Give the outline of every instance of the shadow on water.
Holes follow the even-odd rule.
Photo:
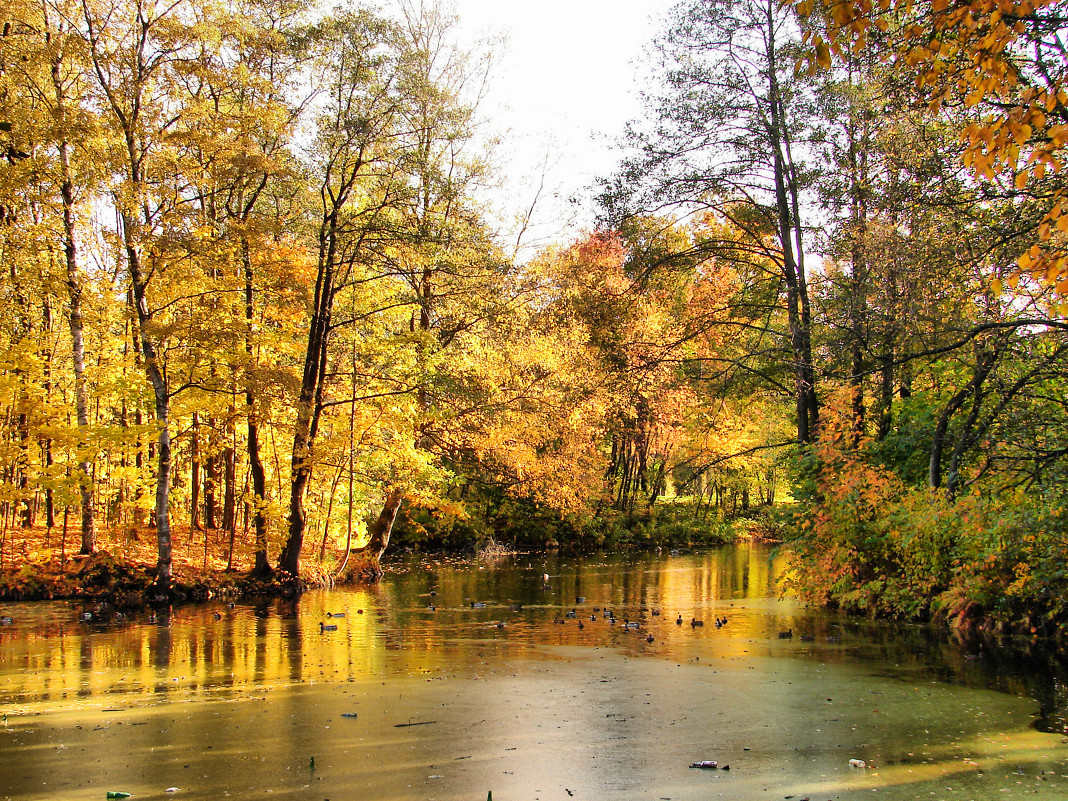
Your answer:
[[[314,592],[297,600],[186,607],[121,618],[108,610],[56,603],[3,605],[9,624],[0,625],[1,798],[82,798],[86,789],[134,789],[150,797],[171,785],[239,798],[261,798],[263,791],[303,798],[314,784],[326,797],[449,798],[484,797],[546,799],[586,790],[586,797],[623,798],[637,790],[672,799],[758,797],[771,789],[859,799],[877,788],[882,797],[982,798],[1024,782],[1033,798],[1068,796],[1068,759],[1061,736],[1066,732],[1065,660],[1039,643],[1013,641],[994,646],[956,640],[930,628],[858,620],[804,608],[777,592],[783,565],[766,546],[742,545],[694,554],[517,555],[487,563],[452,557],[397,557],[378,587]],[[710,757],[734,762],[733,772],[689,771],[689,762]],[[862,759],[880,770],[850,768],[849,759]]]

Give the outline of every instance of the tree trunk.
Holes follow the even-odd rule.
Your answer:
[[[65,262],[73,365],[76,414],[80,437],[78,445],[79,454],[77,479],[80,491],[81,513],[81,555],[95,553],[96,543],[92,461],[87,457],[88,445],[86,438],[89,422],[89,402],[85,375],[84,322],[82,310],[83,280],[78,266],[74,219],[74,194],[67,142],[61,139],[58,148],[62,180],[60,188]],[[58,48],[52,63],[52,78],[56,102],[56,115],[61,127],[64,123],[66,101],[60,69],[62,51]]]
[[[867,132],[858,135],[855,121],[851,120],[849,126],[849,157],[852,228],[851,235],[851,283],[850,301],[851,367],[849,379],[852,411],[852,444],[854,449],[858,448],[865,432],[865,419],[866,415],[863,377],[866,373],[863,347],[868,314],[867,297],[869,280],[866,248],[867,226],[867,204],[866,199],[867,175]]]
[[[309,334],[309,345],[306,353],[304,375],[298,406],[298,414],[294,430],[294,441],[291,462],[291,487],[289,509],[289,528],[287,540],[280,555],[279,568],[295,577],[299,575],[299,562],[302,549],[306,522],[304,502],[313,467],[311,453],[316,435],[321,399],[322,381],[327,355],[326,345],[328,325],[321,315],[315,315]]]
[[[381,511],[377,518],[368,528],[370,538],[367,544],[355,552],[354,564],[358,566],[358,573],[361,578],[376,580],[382,576],[383,572],[380,565],[380,560],[388,546],[393,525],[404,497],[402,490],[395,488],[388,492]]]
[[[236,449],[230,445],[224,450],[222,456],[224,471],[224,491],[222,521],[221,529],[232,534],[236,532],[236,476],[237,472]],[[228,424],[229,429],[232,424]]]
[[[216,489],[219,485],[221,453],[211,452],[205,462],[205,469],[206,475],[204,485],[204,520],[206,529],[212,531],[218,529]],[[215,419],[209,419],[209,429],[213,432],[211,437],[212,449],[216,446],[214,434]]]
[[[157,540],[157,565],[155,583],[157,589],[166,596],[170,592],[172,573],[172,547],[168,505],[172,464],[171,441],[169,426],[169,389],[158,362],[158,354],[154,336],[145,330],[151,319],[147,299],[147,289],[141,264],[140,257],[127,215],[122,213],[124,233],[126,237],[126,252],[131,279],[131,286],[140,334],[141,351],[146,376],[153,391],[156,420],[159,427],[157,455],[157,469],[155,499],[155,517]]]
[[[815,373],[812,361],[811,338],[811,313],[801,240],[797,178],[791,158],[787,129],[777,76],[775,40],[776,29],[773,11],[769,4],[767,15],[768,27],[766,33],[769,67],[768,126],[767,133],[773,161],[772,165],[776,203],[778,235],[782,249],[783,274],[787,289],[787,311],[796,387],[795,406],[797,441],[806,445],[813,441],[818,423],[818,409],[815,391]]]
[[[192,415],[191,434],[191,475],[190,482],[191,501],[190,531],[202,530],[200,511],[201,472],[200,435],[200,426],[199,413],[194,411]]]
[[[249,241],[242,239],[242,258],[245,286],[245,348],[248,359],[245,378],[245,394],[248,456],[253,488],[252,514],[255,533],[255,548],[253,574],[267,576],[273,572],[269,562],[266,481],[259,438],[259,418],[256,403],[252,370],[254,355],[252,332],[255,312],[253,274]]]
[[[976,349],[977,364],[970,382],[955,394],[944,407],[936,423],[930,450],[928,480],[930,488],[936,489],[942,486],[942,461],[949,424],[952,417],[961,407],[970,394],[981,392],[981,387],[997,360],[994,351],[977,344]]]

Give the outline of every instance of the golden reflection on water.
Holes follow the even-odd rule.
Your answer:
[[[760,546],[741,546],[702,554],[677,556],[519,557],[489,565],[451,558],[402,559],[378,588],[309,593],[298,601],[189,607],[116,619],[109,610],[54,604],[4,606],[13,623],[0,628],[0,798],[85,798],[115,788],[157,798],[168,785],[212,796],[257,799],[269,793],[300,798],[467,799],[484,797],[542,799],[646,797],[688,799],[811,796],[968,799],[1023,786],[1036,798],[1068,797],[1064,743],[1029,727],[1036,705],[1011,669],[990,678],[991,661],[968,662],[958,646],[917,629],[896,629],[807,612],[777,594],[780,563]],[[732,772],[691,771],[688,763],[708,757],[735,763]],[[859,771],[848,768],[849,758],[865,759],[872,767]],[[985,688],[991,680],[1013,688],[1014,695]]]
[[[520,556],[491,566],[446,557],[401,562],[378,588],[308,593],[297,602],[269,601],[253,605],[213,604],[116,618],[112,610],[55,604],[12,606],[13,625],[0,627],[0,692],[9,703],[180,693],[219,695],[249,687],[273,687],[309,681],[352,681],[375,676],[433,674],[457,667],[474,641],[487,659],[530,657],[550,646],[609,647],[629,655],[645,655],[681,662],[822,649],[824,658],[836,659],[841,625],[829,617],[806,615],[794,602],[779,599],[776,581],[782,566],[766,547],[743,546],[666,559],[653,555],[589,559]],[[792,638],[780,641],[778,633],[788,631]],[[79,620],[87,611],[92,621]]]

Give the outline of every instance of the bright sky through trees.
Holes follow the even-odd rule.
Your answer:
[[[670,0],[547,0],[537,3],[502,3],[497,0],[456,0],[455,10],[468,41],[487,34],[506,37],[495,49],[497,59],[483,111],[503,140],[498,154],[503,168],[502,214],[521,213],[537,194],[543,164],[547,165],[543,193],[525,242],[532,253],[536,245],[559,241],[591,221],[588,206],[569,206],[569,197],[587,194],[581,191],[598,176],[609,175],[619,160],[618,139],[626,122],[639,114],[640,55],[659,27],[657,18],[673,4]]]

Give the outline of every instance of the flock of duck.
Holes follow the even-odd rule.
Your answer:
[[[581,630],[586,628],[587,623],[595,623],[599,620],[607,621],[609,626],[614,626],[622,622],[622,631],[641,631],[643,627],[642,623],[625,617],[620,621],[611,608],[593,607],[587,619],[585,612],[580,613],[578,606],[586,602],[586,598],[578,595],[575,599],[576,606],[566,611],[562,617],[554,617],[553,624],[564,625],[570,620],[577,620],[577,627]],[[728,625],[727,615],[717,615],[713,619],[714,626],[718,629]],[[487,609],[487,602],[467,600],[470,609]],[[705,626],[704,621],[692,616],[688,625],[693,629]],[[433,600],[437,593],[433,590],[430,594],[432,599],[427,608],[427,612],[437,612],[437,607]],[[522,604],[512,604],[509,608],[511,612],[521,612],[524,608]],[[674,623],[681,628],[686,622],[680,613]],[[507,629],[507,623],[503,620],[498,620],[495,625],[498,629]],[[651,609],[650,613],[651,617],[661,617],[660,609]],[[646,630],[646,641],[652,643],[656,638]],[[323,631],[328,631],[336,627],[320,624]]]

